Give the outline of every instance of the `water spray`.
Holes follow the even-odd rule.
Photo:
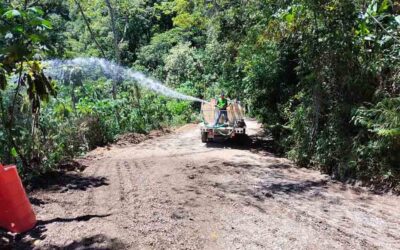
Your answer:
[[[67,72],[72,68],[79,68],[84,75],[91,75],[100,70],[105,77],[113,79],[121,79],[127,81],[134,81],[141,85],[141,86],[153,91],[172,98],[205,103],[207,101],[180,93],[164,85],[159,81],[151,78],[142,73],[106,60],[106,59],[90,57],[91,58],[78,58],[66,60],[57,60],[59,59],[44,61],[43,63],[45,66],[45,74],[57,80],[64,80]]]

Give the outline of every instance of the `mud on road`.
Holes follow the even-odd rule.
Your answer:
[[[15,247],[22,249],[240,249],[397,249],[400,245],[400,197],[388,195],[376,195],[362,189],[335,182],[316,171],[294,167],[290,161],[265,152],[255,152],[247,149],[233,148],[228,144],[201,144],[197,125],[187,125],[174,133],[148,140],[136,145],[115,146],[96,150],[88,155],[84,161],[88,167],[80,173],[68,173],[66,181],[50,188],[32,193],[31,197],[39,222],[37,227],[29,233],[21,236]],[[256,134],[260,129],[256,122],[249,121],[249,134]]]

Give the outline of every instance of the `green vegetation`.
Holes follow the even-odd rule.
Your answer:
[[[48,81],[44,76],[39,61],[50,58],[69,58],[87,56],[103,57],[144,72],[186,94],[208,99],[224,89],[228,96],[240,98],[273,136],[276,150],[280,154],[287,156],[301,166],[317,168],[340,179],[355,178],[392,187],[398,184],[400,178],[400,5],[396,0],[274,0],[252,1],[157,0],[81,1],[26,0],[22,1],[3,1],[0,5],[0,77],[1,95],[0,156],[2,162],[17,162],[25,173],[40,173],[54,167],[56,163],[113,140],[116,135],[127,131],[146,132],[152,129],[191,121],[197,104],[159,97],[128,82],[121,82],[117,79],[81,80],[78,73],[67,82]]]

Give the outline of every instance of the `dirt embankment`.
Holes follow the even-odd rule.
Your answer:
[[[138,144],[125,143],[93,151],[82,161],[88,167],[79,172],[69,172],[61,182],[56,182],[48,188],[32,193],[31,198],[39,220],[37,227],[29,233],[19,236],[13,247],[21,249],[235,249],[395,249],[400,245],[400,200],[397,196],[373,194],[360,188],[355,188],[332,181],[326,176],[311,170],[297,168],[289,161],[266,152],[235,147],[231,145],[218,143],[207,145],[201,143],[197,126],[189,125],[173,133],[144,141]],[[249,121],[249,133],[253,135],[259,131],[258,123]]]

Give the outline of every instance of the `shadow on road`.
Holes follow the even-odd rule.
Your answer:
[[[249,150],[258,153],[262,153],[267,156],[271,156],[276,153],[273,140],[269,137],[263,134],[250,135],[252,136],[244,135],[236,138],[232,138],[226,139],[218,138],[211,142],[207,142],[206,145],[207,148],[224,148],[244,150]]]
[[[25,233],[19,234],[14,235],[4,230],[0,230],[0,249],[33,249],[36,241],[40,241],[45,240],[46,236],[45,232],[47,231],[46,225],[53,223],[62,223],[75,222],[88,221],[94,218],[104,218],[109,216],[112,214],[107,214],[103,215],[86,215],[80,216],[73,218],[59,218],[59,217],[49,220],[39,220],[36,226],[31,230]],[[107,242],[107,238],[104,236],[101,237],[97,235],[97,236],[82,239],[81,241],[72,243],[67,246],[53,246],[49,248],[52,249],[94,249],[113,249],[115,248],[110,248],[108,243],[106,248],[101,248],[91,247],[92,244],[95,244]],[[111,239],[112,246],[116,246],[117,241]],[[81,247],[89,247],[87,248],[79,248]]]
[[[116,238],[111,238],[103,234],[98,234],[93,236],[89,237],[82,238],[81,240],[77,240],[67,245],[63,246],[56,246],[54,245],[49,248],[51,249],[69,250],[84,249],[99,250],[122,249],[127,249],[128,247],[120,240]]]
[[[46,202],[41,199],[33,197],[29,197],[29,200],[31,204],[37,206],[41,206],[46,204]]]
[[[302,193],[326,186],[327,182],[327,180],[314,181],[305,180],[300,182],[294,183],[276,183],[264,186],[263,184],[262,189],[263,190],[268,191],[274,193],[282,193],[289,194]]]
[[[66,192],[69,190],[79,190],[86,191],[87,189],[94,188],[102,186],[109,186],[108,179],[104,177],[92,177],[82,176],[81,174],[72,172],[51,172],[32,181],[31,189],[45,189],[57,191]],[[41,200],[33,200],[33,204],[38,203],[40,206]]]
[[[45,220],[43,221],[39,220],[37,224],[38,226],[43,225],[45,225],[57,222],[73,222],[88,221],[94,218],[103,218],[108,217],[112,214],[106,214],[104,215],[88,215],[80,216],[73,218],[59,218],[59,217],[49,220]]]
[[[240,196],[246,206],[252,206],[256,208],[261,212],[265,212],[261,202],[271,199],[286,200],[301,200],[305,202],[315,199],[323,195],[328,187],[329,183],[328,179],[315,180],[309,179],[303,180],[293,177],[291,173],[295,167],[291,164],[278,162],[270,164],[257,164],[244,161],[239,162],[231,161],[225,161],[218,164],[212,164],[208,166],[201,166],[201,174],[220,175],[230,175],[235,177],[228,181],[206,181],[203,185],[212,186],[217,192],[214,194],[219,197],[230,197],[226,199],[232,199],[236,200],[235,196]],[[252,178],[237,178],[238,174],[241,175],[244,173]]]

